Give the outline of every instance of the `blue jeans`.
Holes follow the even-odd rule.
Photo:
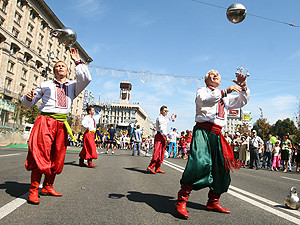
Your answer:
[[[173,157],[175,158],[177,155],[177,147],[176,142],[170,142],[169,147],[169,157],[170,157],[172,150],[173,147],[173,153],[174,151]]]
[[[137,145],[137,149],[138,153],[137,154],[139,157],[140,153],[141,143],[139,142],[135,142],[133,147],[133,151],[132,155],[135,155],[135,150]]]
[[[268,157],[267,164],[267,168],[271,168],[272,162],[272,154],[271,152],[267,152],[265,151],[263,155],[263,159],[262,168],[265,168],[266,164],[266,160]]]

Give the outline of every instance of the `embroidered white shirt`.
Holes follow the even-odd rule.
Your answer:
[[[227,119],[228,110],[233,109],[240,108],[246,105],[249,100],[250,96],[250,90],[248,89],[245,91],[238,92],[238,94],[231,94],[227,95],[226,91],[224,90],[215,89],[211,87],[202,87],[197,90],[195,102],[196,104],[196,111],[195,122],[211,122],[223,127],[226,125]]]
[[[100,114],[96,115],[92,115],[94,116],[88,115],[87,115],[83,118],[82,123],[82,125],[86,130],[91,131],[96,131],[96,123],[97,125],[101,116]]]
[[[56,113],[61,113],[65,114],[69,112],[73,101],[86,87],[90,83],[92,79],[87,66],[83,64],[78,64],[80,65],[75,66],[75,70],[76,80],[72,81],[68,81],[63,84],[59,83],[56,79],[46,81],[41,83],[34,91],[36,95],[31,102],[26,99],[26,94],[21,99],[22,104],[27,107],[31,107],[37,103],[42,98],[42,104],[39,109],[41,112]]]
[[[166,136],[167,134],[167,125],[170,120],[162,115],[163,114],[160,114],[157,119],[156,122],[156,131],[161,133],[161,134]]]

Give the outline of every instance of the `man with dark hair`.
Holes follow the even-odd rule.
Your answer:
[[[112,154],[114,154],[114,146],[116,143],[115,136],[116,138],[116,131],[113,127],[112,124],[111,126],[108,130],[108,134],[107,147],[106,154],[110,153],[109,152],[109,151],[110,146],[112,150]]]
[[[267,169],[271,169],[272,162],[273,158],[272,150],[275,146],[275,144],[271,142],[271,140],[272,134],[270,134],[269,133],[267,141],[266,139],[264,145],[263,159],[262,168],[265,168],[266,164],[267,161]]]
[[[37,103],[42,98],[42,103],[40,109],[41,113],[37,118],[31,133],[28,144],[28,153],[25,165],[26,169],[31,171],[31,180],[30,193],[28,197],[28,202],[34,204],[39,204],[40,200],[38,194],[42,174],[45,174],[45,178],[41,195],[62,196],[62,194],[55,191],[53,185],[56,174],[62,173],[65,157],[68,133],[74,138],[70,127],[67,121],[67,115],[70,110],[73,101],[85,88],[91,81],[91,76],[86,65],[85,66],[80,58],[77,50],[70,48],[70,55],[76,66],[75,67],[76,80],[68,82],[67,77],[69,71],[65,62],[59,61],[55,64],[53,70],[55,77],[54,79],[42,82],[36,89],[29,92],[22,97],[21,101],[24,106],[31,107]]]
[[[139,157],[140,155],[140,151],[142,139],[142,132],[140,128],[140,125],[137,125],[137,127],[134,131],[133,135],[133,139],[134,143],[132,155],[133,157],[135,154],[135,149],[137,148],[138,153],[137,154]]]
[[[197,90],[196,99],[195,98],[196,108],[195,125],[193,130],[189,158],[184,172],[180,181],[181,187],[178,193],[178,198],[175,205],[177,212],[186,218],[190,217],[186,208],[186,203],[192,190],[199,190],[207,187],[211,188],[208,194],[208,201],[206,205],[206,209],[224,213],[230,213],[230,210],[224,208],[219,205],[219,201],[221,194],[227,191],[231,180],[229,170],[240,168],[241,164],[237,162],[234,158],[233,150],[224,137],[221,132],[222,128],[226,123],[228,110],[242,107],[249,101],[250,93],[246,86],[246,75],[236,73],[237,81],[232,80],[236,85],[220,91],[219,86],[221,82],[221,77],[217,70],[211,70],[206,74],[205,79],[206,87],[202,87]],[[238,95],[228,95],[233,92],[238,92]]]
[[[82,125],[85,129],[85,134],[84,132],[83,139],[84,145],[79,155],[79,166],[92,168],[97,166],[92,163],[92,159],[97,159],[98,157],[95,141],[96,125],[99,121],[101,114],[95,115],[94,116],[95,112],[94,107],[90,106],[89,105],[86,109],[88,115],[85,116],[82,121]],[[84,164],[84,160],[88,160],[88,165]]]
[[[163,105],[160,109],[160,114],[156,121],[156,130],[157,132],[154,139],[154,153],[151,161],[148,167],[147,168],[148,171],[154,174],[159,173],[165,173],[165,172],[161,170],[161,165],[163,161],[165,152],[166,145],[167,127],[168,122],[172,119],[174,119],[178,116],[176,114],[172,114],[170,118],[166,118],[168,111],[167,106]],[[156,170],[153,169],[156,168]]]

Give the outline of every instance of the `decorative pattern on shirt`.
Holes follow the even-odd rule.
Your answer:
[[[57,82],[55,82],[56,88],[55,87],[56,93],[56,99],[57,99],[56,103],[56,107],[59,108],[67,108],[67,88],[66,83],[62,84],[61,84]]]

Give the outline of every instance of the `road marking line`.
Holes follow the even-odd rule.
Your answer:
[[[0,157],[4,157],[11,156],[20,155],[22,153],[16,153],[14,154],[10,154],[4,155],[0,155]]]
[[[277,209],[273,209],[272,207],[266,205],[252,199],[252,198],[259,200],[273,206],[274,207],[281,204],[274,202],[256,195],[233,186],[228,187],[233,190],[228,190],[228,193],[249,203],[260,208],[264,209],[264,210],[276,215],[296,224],[300,224],[300,219],[296,218]],[[180,166],[170,162],[166,160],[164,160],[164,164],[180,172],[184,172],[184,168]],[[289,213],[291,213],[297,216],[300,216],[300,212],[298,211],[285,208],[280,208],[283,210]],[[238,192],[245,194],[243,195],[236,192]],[[248,195],[246,196],[253,197],[249,198],[244,195]]]
[[[249,198],[237,193],[230,190],[229,189],[228,193],[255,206],[260,208],[271,213],[280,217],[296,224],[300,224],[300,219],[298,219],[290,215],[280,211],[272,208],[250,198]]]
[[[6,216],[25,203],[26,203],[29,192],[28,192],[23,195],[19,197],[8,203],[0,208],[0,220],[4,217]]]
[[[279,206],[283,205],[282,204],[274,202],[265,198],[259,196],[243,190],[239,188],[231,186],[229,188],[240,193],[248,196],[258,200],[266,203],[274,207]],[[283,210],[289,213],[291,213],[295,215],[300,217],[300,211],[296,210],[293,210],[285,208],[280,208]]]
[[[176,164],[170,162],[166,160],[165,159],[163,163],[169,166],[170,167],[175,169],[181,172],[185,171],[184,170],[184,167],[182,167]]]
[[[299,179],[295,179],[287,177],[285,177],[281,176],[281,178],[287,179],[295,181],[300,181]]]

